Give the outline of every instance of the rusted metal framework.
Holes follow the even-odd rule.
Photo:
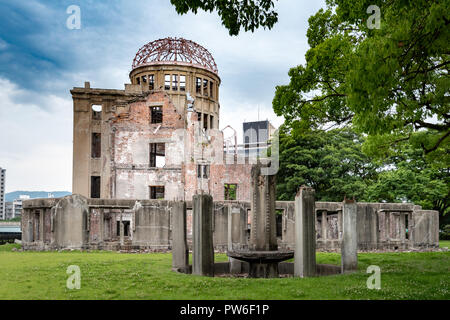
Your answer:
[[[149,43],[140,48],[133,61],[132,68],[133,70],[142,66],[160,64],[185,64],[203,68],[212,72],[218,74],[217,66],[214,59],[208,50],[193,41],[180,38],[164,38]]]

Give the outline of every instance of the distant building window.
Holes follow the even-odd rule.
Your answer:
[[[149,88],[150,90],[154,90],[155,86],[155,84],[154,75],[150,75],[148,76]]]
[[[141,81],[140,82],[140,77],[137,77],[136,80],[138,85],[140,85]]]
[[[172,90],[177,91],[178,91],[178,75],[172,75]]]
[[[208,114],[204,114],[203,121],[203,127],[206,131],[208,128]]]
[[[204,96],[208,96],[208,80],[204,79],[203,82],[203,94]]]
[[[91,198],[100,198],[100,177],[98,176],[91,176]]]
[[[214,129],[214,116],[210,115],[210,128],[213,129]]]
[[[91,150],[91,157],[94,158],[100,158],[101,156],[101,133],[92,133]]]
[[[164,200],[165,187],[163,186],[150,186],[150,199],[155,200]]]
[[[147,83],[147,76],[145,75],[143,76],[142,77],[142,81],[144,84]]]
[[[149,165],[153,168],[158,167],[156,168],[161,168],[165,166],[165,144],[163,143],[150,143],[150,161]]]
[[[236,200],[237,198],[237,184],[225,184],[224,187],[224,199],[227,200]]]
[[[210,174],[210,166],[208,165],[197,165],[197,177],[199,178],[203,178],[208,179]]]
[[[92,119],[95,120],[101,120],[102,116],[102,106],[100,105],[92,105]]]
[[[180,77],[180,91],[185,91],[186,89],[186,76],[182,75]]]
[[[162,107],[160,106],[156,106],[154,107],[150,107],[151,119],[151,123],[153,124],[162,123],[163,119],[163,114]]]
[[[171,82],[171,75],[167,75],[166,73],[165,78],[165,90],[170,90]]]
[[[201,78],[196,78],[196,92],[197,94],[201,94],[201,90],[202,80]]]
[[[212,99],[213,96],[213,88],[214,84],[211,80],[210,82],[210,94],[209,94]]]

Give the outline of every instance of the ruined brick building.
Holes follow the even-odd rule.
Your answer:
[[[214,58],[205,48],[189,40],[167,38],[151,42],[142,47],[135,56],[129,76],[132,84],[125,84],[125,90],[93,89],[87,82],[84,87],[71,90],[74,106],[73,177],[73,193],[82,195],[88,198],[117,199],[141,199],[190,200],[196,190],[204,190],[218,200],[249,200],[249,164],[232,158],[227,161],[223,146],[223,134],[219,130],[220,116],[219,90],[221,82]]]
[[[221,81],[215,61],[207,50],[194,42],[182,39],[165,38],[148,43],[139,50],[133,62],[130,74],[130,84],[125,84],[125,90],[95,89],[87,82],[83,88],[72,88],[74,115],[73,150],[73,195],[59,199],[35,199],[24,201],[21,226],[23,245],[26,250],[71,249],[170,249],[177,235],[173,234],[174,221],[181,215],[187,215],[187,238],[192,237],[192,196],[201,191],[212,195],[214,202],[212,224],[214,248],[222,250],[232,247],[247,247],[250,233],[251,197],[251,167],[255,161],[247,150],[238,150],[236,138],[233,148],[224,142],[224,136],[221,130],[219,97]],[[357,240],[359,250],[375,250],[421,248],[436,248],[438,244],[438,212],[427,210],[413,204],[357,203]],[[317,248],[332,250],[339,248],[342,240],[342,203],[315,202],[315,210]],[[280,247],[293,248],[295,231],[294,215],[295,207],[292,201],[276,202],[276,209],[280,212],[277,234]],[[277,150],[275,141],[271,146]]]

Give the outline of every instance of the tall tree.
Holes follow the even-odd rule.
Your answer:
[[[383,166],[384,170],[380,172],[376,180],[372,184],[368,186],[364,197],[366,201],[383,202],[412,202],[421,206],[425,209],[435,210],[439,211],[441,228],[445,225],[450,223],[450,167],[444,167],[426,161],[420,148],[414,148],[410,146],[405,146],[405,148],[392,157],[383,161]]]
[[[361,150],[362,137],[349,130],[337,130],[308,132],[299,134],[290,132],[286,127],[281,127],[280,132],[280,168],[277,174],[277,194],[279,200],[293,200],[300,185],[307,185],[313,187],[316,192],[316,200],[321,201],[342,201],[345,197],[349,198],[354,197],[358,200],[362,200],[366,189],[376,177],[376,166]]]
[[[403,142],[421,147],[425,154],[437,154],[448,159],[450,139],[450,80],[449,76],[450,56],[449,44],[450,40],[450,0],[417,0],[413,1],[399,0],[327,0],[327,9],[322,9],[309,19],[308,40],[310,47],[306,55],[306,64],[295,67],[289,71],[290,84],[276,87],[273,107],[276,114],[285,116],[286,120],[296,130],[304,131],[325,128],[330,125],[352,126],[358,131],[368,135],[366,149],[379,156],[385,156],[397,151]],[[372,15],[378,7],[381,13],[379,30]],[[426,128],[426,134],[421,133]]]
[[[271,29],[278,20],[278,13],[273,10],[275,0],[244,0],[246,1],[237,0],[171,0],[171,3],[175,6],[176,10],[179,14],[185,14],[191,11],[196,14],[199,9],[209,12],[216,10],[222,20],[222,24],[227,28],[231,36],[238,35],[242,27],[246,31],[252,31],[252,32],[260,27]]]

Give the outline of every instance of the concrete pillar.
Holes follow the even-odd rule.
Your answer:
[[[252,200],[251,204],[252,216],[252,220],[250,240],[250,249],[258,251],[271,251],[278,250],[278,247],[276,235],[276,229],[275,206],[276,196],[275,192],[276,186],[276,175],[261,175],[261,169],[262,165],[259,163],[253,166],[251,172],[251,184]]]
[[[341,240],[342,238],[342,210],[338,210],[338,239]]]
[[[122,219],[122,213],[120,216],[120,245],[123,246],[124,244],[124,227]]]
[[[341,246],[341,267],[342,273],[349,272],[357,270],[357,205],[355,201],[349,200],[344,200],[343,207],[343,234]]]
[[[176,270],[180,269],[185,270],[188,266],[189,262],[188,258],[189,254],[187,242],[187,232],[186,209],[186,203],[183,201],[173,202],[172,209],[172,270]]]
[[[386,213],[385,211],[385,229],[386,241],[390,242],[391,238],[391,212],[387,211]]]
[[[213,205],[213,200],[211,195],[201,194],[193,196],[193,258],[192,273],[195,275],[214,276],[214,259],[213,238],[212,227]]]
[[[405,214],[401,212],[400,211],[399,222],[399,237],[401,241],[405,241],[406,239],[406,233],[405,218]]]
[[[324,241],[328,239],[327,231],[328,231],[327,211],[323,211],[321,212],[322,218],[322,222],[321,226],[322,230],[322,240],[324,240]]]
[[[102,209],[98,209],[99,211],[99,232],[98,239],[99,243],[103,243],[104,239],[104,223],[105,225],[104,217],[104,209],[100,208]]]
[[[314,189],[302,186],[296,196],[295,201],[295,242],[294,265],[294,275],[297,277],[307,277],[314,276],[316,272],[316,244],[315,221],[315,201],[314,197],[315,193]]]
[[[240,223],[240,208],[234,208],[229,204],[227,208],[228,212],[228,235],[227,239],[228,241],[227,246],[229,251],[233,251],[233,240],[239,240],[236,237],[236,231],[239,231]],[[242,269],[242,262],[236,259],[229,257],[230,269],[230,273],[235,274],[241,273]],[[237,209],[237,212],[234,210]]]

